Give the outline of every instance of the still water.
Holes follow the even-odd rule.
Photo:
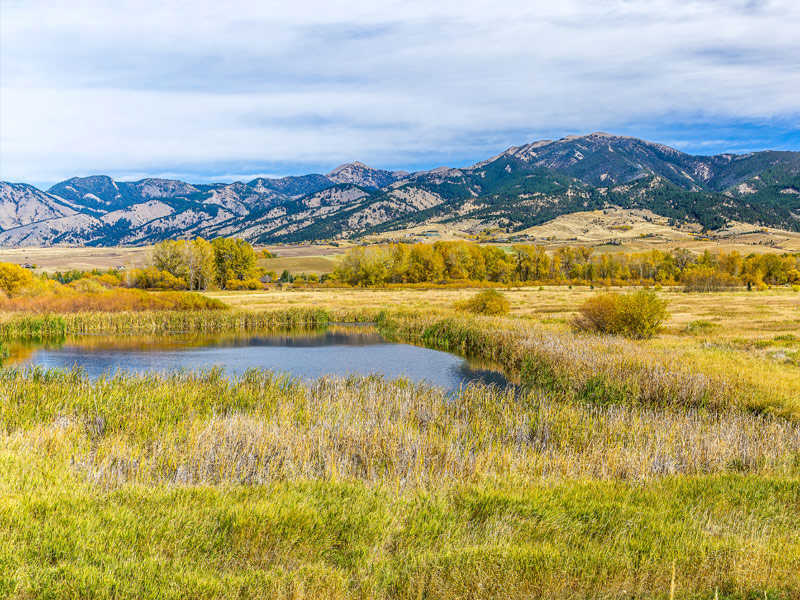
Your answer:
[[[263,368],[286,373],[305,379],[311,379],[327,374],[381,374],[387,377],[404,377],[416,382],[425,382],[452,390],[473,382],[505,386],[509,383],[499,369],[449,353],[405,344],[386,342],[374,327],[366,325],[331,325],[313,329],[240,334],[170,334],[138,336],[86,335],[68,337],[60,341],[11,343],[8,365],[60,368],[82,367],[91,378],[121,370],[132,372],[210,369],[216,366],[223,367],[228,374],[241,374],[249,368]]]

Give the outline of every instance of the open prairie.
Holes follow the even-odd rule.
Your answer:
[[[18,264],[29,263],[44,271],[53,271],[107,269],[119,267],[134,266],[140,266],[145,263],[150,247],[96,247],[52,246],[50,247],[22,247],[18,248],[8,247],[0,248],[0,261]]]
[[[490,230],[484,239],[496,241],[511,237],[523,243],[541,244],[550,250],[566,245],[584,245],[608,252],[629,252],[655,249],[667,251],[678,247],[693,251],[729,252],[735,250],[743,254],[771,252],[800,252],[800,233],[742,223],[731,222],[722,229],[706,235],[698,224],[685,224],[680,227],[670,223],[670,219],[645,210],[610,208],[605,210],[578,212],[559,216],[546,223],[509,234],[498,229]],[[406,241],[467,240],[477,238],[470,230],[474,228],[473,222],[442,224],[434,223],[377,234],[366,238],[375,241],[399,240]]]
[[[258,260],[258,264],[269,271],[273,271],[280,275],[284,270],[288,270],[292,274],[320,275],[330,273],[335,269],[336,260],[339,256],[335,254],[321,255],[299,255]]]
[[[0,262],[8,262],[16,264],[31,263],[39,270],[50,272],[72,270],[103,270],[121,267],[141,267],[145,265],[153,246],[88,247],[52,246],[50,247],[8,247],[0,248]],[[289,267],[290,272],[321,273],[332,272],[334,259],[343,253],[352,244],[344,244],[340,247],[306,244],[304,245],[259,247],[264,248],[276,254],[280,258],[261,261],[262,266],[279,271]]]

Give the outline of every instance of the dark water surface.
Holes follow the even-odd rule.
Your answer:
[[[9,366],[41,366],[49,368],[82,367],[91,378],[121,370],[133,372],[207,369],[222,366],[228,374],[241,374],[249,368],[258,367],[309,379],[328,374],[382,374],[388,377],[405,377],[416,382],[423,381],[452,390],[473,382],[505,386],[509,383],[499,369],[449,353],[384,340],[374,327],[362,325],[331,325],[313,329],[240,334],[220,334],[104,335],[72,336],[60,341],[10,343]]]

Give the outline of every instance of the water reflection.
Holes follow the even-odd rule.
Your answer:
[[[221,365],[228,373],[240,374],[249,368],[257,367],[286,372],[302,378],[311,379],[327,374],[382,374],[388,377],[406,377],[413,381],[426,381],[452,390],[473,382],[505,386],[509,383],[503,373],[492,365],[466,359],[452,354],[404,344],[391,343],[384,340],[374,327],[362,325],[330,325],[311,329],[273,330],[257,333],[186,333],[151,335],[94,335],[72,336],[60,340],[13,342],[9,344],[9,365],[29,366],[38,365],[50,368],[83,367],[91,378],[119,370],[138,372],[154,370],[203,369]]]

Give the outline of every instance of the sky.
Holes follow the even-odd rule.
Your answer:
[[[0,7],[0,180],[29,182],[43,187],[73,176],[107,174],[126,181],[154,175],[205,183],[327,171],[355,159],[380,168],[415,170],[471,164],[518,144],[598,131],[650,139],[696,155],[771,149],[800,150],[800,3],[796,0],[398,0],[295,0],[291,2],[228,0],[2,0]]]

